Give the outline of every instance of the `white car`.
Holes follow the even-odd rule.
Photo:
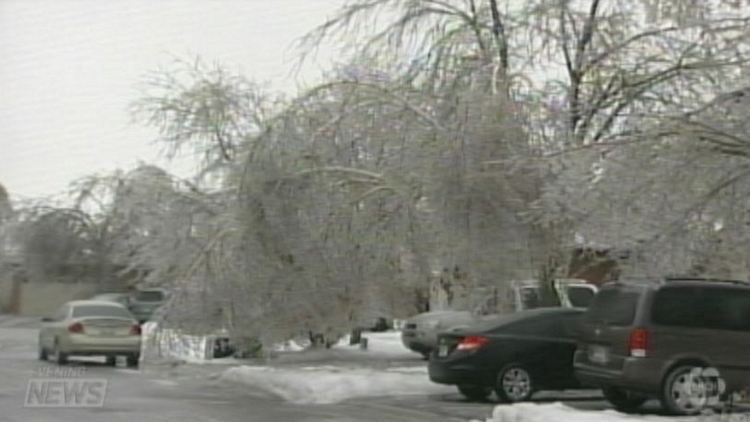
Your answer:
[[[88,356],[97,355],[105,356],[108,364],[114,365],[118,355],[127,357],[127,365],[133,367],[138,365],[141,345],[141,329],[135,317],[121,304],[109,301],[82,300],[65,303],[53,316],[42,318],[42,327],[39,334],[38,355],[40,360],[51,360],[59,364],[66,364],[70,355]]]
[[[469,327],[479,321],[480,317],[473,314],[467,311],[434,311],[416,315],[406,321],[402,329],[401,336],[402,342],[404,346],[413,351],[422,354],[425,359],[427,359],[436,346],[439,333],[450,330]]]

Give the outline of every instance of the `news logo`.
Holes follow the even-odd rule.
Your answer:
[[[83,408],[102,407],[105,401],[108,384],[107,379],[97,378],[85,378],[81,376],[86,372],[81,368],[71,368],[71,371],[57,371],[41,370],[35,375],[42,375],[30,379],[28,383],[23,407],[38,408]]]

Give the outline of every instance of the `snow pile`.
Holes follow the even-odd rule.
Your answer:
[[[343,367],[327,366],[274,368],[270,367],[241,366],[225,370],[221,377],[222,380],[244,384],[267,391],[293,403],[304,404],[326,404],[335,403],[352,398],[397,395],[420,395],[454,393],[454,388],[434,384],[429,381],[425,368],[418,370],[411,368],[390,368],[384,371],[360,368],[356,369]]]
[[[519,403],[520,404],[495,406],[492,417],[486,422],[638,422],[642,421],[661,422],[696,421],[700,418],[670,418],[654,416],[634,415],[628,415],[611,410],[603,411],[587,411],[575,409],[560,403],[547,404]]]
[[[299,352],[304,350],[307,348],[307,344],[304,342],[296,340],[290,340],[285,342],[274,345],[271,349],[276,352]]]
[[[296,342],[287,342],[286,349],[275,348],[274,362],[280,364],[326,364],[334,362],[339,365],[347,364],[360,366],[375,367],[393,366],[395,362],[406,363],[416,363],[423,365],[421,356],[405,348],[401,341],[401,333],[396,331],[378,333],[363,333],[362,338],[367,338],[367,348],[362,350],[360,344],[350,345],[348,336],[344,337],[330,349],[320,348],[307,348],[300,350],[304,343]]]

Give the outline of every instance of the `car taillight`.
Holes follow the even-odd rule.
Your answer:
[[[141,326],[137,324],[133,324],[135,325],[131,326],[130,333],[130,335],[141,335],[142,331],[141,330]]]
[[[72,324],[68,327],[68,331],[71,333],[77,333],[79,334],[84,333],[84,329],[83,325],[79,322],[77,322]]]
[[[649,332],[645,329],[641,328],[637,328],[630,332],[629,343],[630,356],[635,357],[646,357],[649,345]]]
[[[475,350],[481,348],[489,342],[488,338],[480,336],[468,336],[463,338],[457,346],[457,350]]]

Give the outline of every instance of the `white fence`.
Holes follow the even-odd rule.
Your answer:
[[[142,334],[141,357],[144,362],[174,361],[201,362],[212,358],[213,352],[213,338],[210,336],[202,336],[186,334],[173,329],[160,328],[156,322],[148,322],[142,325]]]

